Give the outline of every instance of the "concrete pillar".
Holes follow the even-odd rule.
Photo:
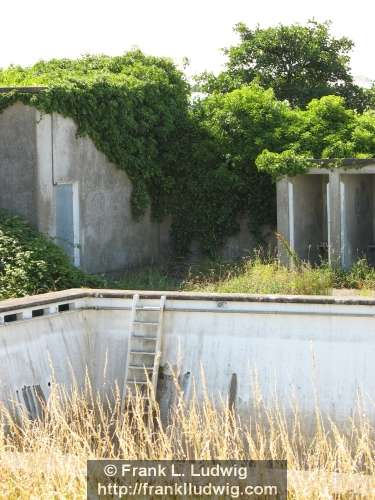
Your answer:
[[[340,174],[338,170],[332,169],[329,174],[328,203],[329,210],[328,217],[328,229],[329,255],[330,263],[334,266],[339,266],[341,263],[341,202],[340,179]]]
[[[290,246],[293,247],[293,212],[293,200],[293,183],[287,176],[278,181],[276,190],[277,196],[277,230],[281,237],[285,239]],[[278,241],[278,257],[282,265],[290,265],[290,258],[280,238]]]

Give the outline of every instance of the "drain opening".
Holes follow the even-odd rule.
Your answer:
[[[39,317],[44,315],[44,309],[36,309],[32,311],[32,315],[33,319],[35,317]]]
[[[58,307],[58,311],[61,312],[68,311],[70,310],[70,306],[71,304],[69,303],[65,303],[67,304],[60,304]]]
[[[18,315],[16,314],[9,314],[4,316],[4,322],[6,323],[13,322],[18,320]]]

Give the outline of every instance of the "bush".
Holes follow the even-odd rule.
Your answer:
[[[83,286],[98,286],[102,284],[100,279],[87,275],[73,266],[65,253],[50,240],[32,228],[21,218],[0,210],[0,298],[3,299]]]

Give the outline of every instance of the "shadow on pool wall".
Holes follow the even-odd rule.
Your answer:
[[[193,385],[200,399],[206,391],[215,401],[226,400],[240,412],[245,414],[250,411],[255,379],[265,401],[271,402],[276,395],[279,401],[287,405],[293,392],[303,414],[313,417],[317,400],[321,411],[328,413],[339,422],[351,416],[356,407],[359,392],[366,398],[375,392],[375,338],[373,332],[375,300],[371,299],[300,296],[286,296],[231,294],[211,294],[180,292],[139,292],[139,307],[152,311],[157,308],[162,295],[166,296],[161,333],[158,388],[157,392],[162,412],[165,416],[174,399],[174,370],[187,401],[191,396]],[[86,373],[96,391],[110,398],[117,383],[122,392],[129,359],[128,350],[129,332],[132,328],[133,291],[83,290],[66,291],[0,302],[0,401],[18,400],[38,416],[37,399],[48,399],[51,379],[69,388],[74,381],[83,389]]]

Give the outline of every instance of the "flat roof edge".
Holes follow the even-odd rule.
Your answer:
[[[352,168],[357,169],[363,168],[367,166],[375,166],[375,158],[343,158],[341,159],[312,159],[310,160],[312,167],[310,168],[320,168],[324,167],[329,168],[334,167],[338,169],[343,168],[343,169]]]
[[[134,294],[138,293],[142,298],[149,299],[160,298],[163,294],[170,300],[202,300],[222,302],[234,302],[275,303],[304,304],[358,305],[375,306],[375,298],[342,297],[305,295],[288,295],[246,294],[242,293],[238,294],[193,292],[159,291],[128,290],[90,289],[82,288],[84,289],[71,289],[55,292],[0,301],[0,313],[2,314],[19,309],[36,307],[58,302],[72,301],[85,298],[110,298],[117,299],[132,298]]]

